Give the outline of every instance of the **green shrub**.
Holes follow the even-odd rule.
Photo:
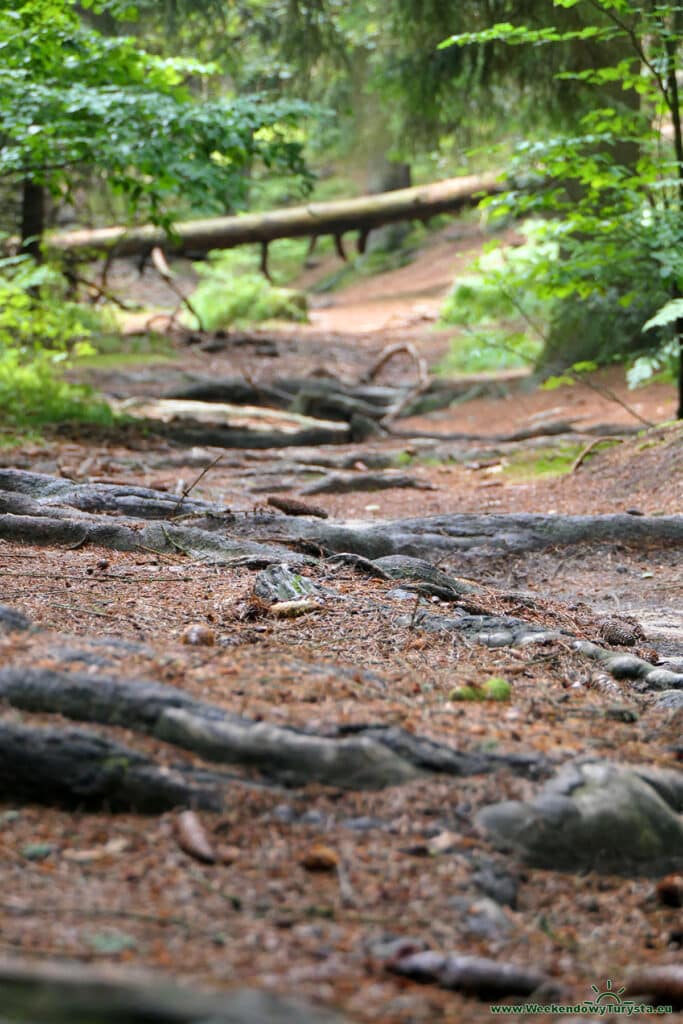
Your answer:
[[[510,369],[531,368],[540,354],[542,343],[537,339],[523,332],[511,334],[503,329],[491,327],[487,330],[474,331],[453,341],[450,350],[437,366],[437,374],[469,374],[501,371]]]
[[[530,289],[530,283],[540,266],[557,255],[558,244],[543,222],[530,220],[521,227],[526,239],[524,244],[513,247],[504,247],[498,242],[488,246],[484,254],[473,262],[470,273],[460,278],[444,302],[441,312],[441,324],[460,326],[464,332],[452,342],[451,349],[438,368],[441,373],[468,373],[532,367],[542,351],[546,326],[551,307]]]
[[[257,270],[252,268],[253,254],[238,254],[231,250],[213,252],[206,263],[196,265],[196,270],[202,279],[190,299],[205,329],[214,330],[274,319],[307,321],[307,304],[305,294],[272,284]]]
[[[54,269],[37,265],[27,257],[11,257],[0,261],[0,422],[9,427],[35,426],[72,419],[111,423],[114,415],[106,404],[95,399],[89,389],[67,382],[62,374],[72,358],[94,351],[87,341],[97,320],[96,312],[64,299],[65,282]]]

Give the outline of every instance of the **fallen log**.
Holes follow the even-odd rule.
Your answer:
[[[381,226],[403,220],[426,220],[440,213],[455,212],[477,203],[482,196],[501,192],[504,186],[494,173],[449,179],[426,185],[345,200],[322,203],[311,203],[291,208],[243,215],[182,222],[175,225],[172,239],[159,227],[148,225],[132,229],[120,226],[98,229],[84,229],[56,234],[48,238],[48,248],[54,252],[74,255],[107,252],[119,257],[146,256],[157,246],[178,255],[201,256],[214,249],[223,249],[251,243],[267,243],[281,238],[312,237],[329,234],[340,240],[344,232],[355,230],[362,234]]]

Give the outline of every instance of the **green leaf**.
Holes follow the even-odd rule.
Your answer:
[[[657,327],[663,327],[683,319],[683,299],[672,299],[663,305],[644,325],[642,329],[645,332]]]

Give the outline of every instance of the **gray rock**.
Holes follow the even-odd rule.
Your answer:
[[[355,831],[364,832],[379,829],[383,829],[386,827],[385,822],[378,818],[369,816],[361,816],[342,820],[341,824],[345,827]]]
[[[501,866],[492,861],[482,863],[478,870],[472,876],[473,883],[485,895],[499,904],[510,906],[513,910],[516,906],[518,889],[518,880]]]
[[[477,816],[477,822],[489,835],[496,845],[517,850],[531,866],[563,870],[586,870],[651,875],[683,867],[683,822],[677,813],[683,805],[683,773],[635,768],[604,761],[570,763],[549,781],[538,796],[530,802],[509,801],[487,807]]]
[[[465,933],[471,937],[492,940],[499,938],[510,930],[510,921],[498,903],[488,898],[483,898],[472,903],[469,899],[459,896],[448,900],[448,906],[457,912],[462,918],[462,927]]]
[[[410,591],[400,588],[394,588],[387,592],[385,596],[386,598],[394,600],[403,601],[411,600],[414,602],[416,598],[415,592]]]
[[[307,597],[323,598],[323,591],[308,578],[292,571],[285,563],[270,566],[257,574],[254,584],[254,594],[258,597],[271,603],[296,600]]]
[[[377,938],[372,938],[367,941],[366,948],[369,955],[380,960],[389,960],[419,952],[423,952],[428,948],[424,938],[386,933]]]
[[[6,605],[0,605],[0,632],[22,631],[28,629],[31,624],[29,619],[22,613]]]
[[[654,707],[659,710],[677,710],[683,707],[683,690],[679,689],[668,689],[661,692],[654,703]]]

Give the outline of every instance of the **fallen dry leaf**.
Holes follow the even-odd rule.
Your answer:
[[[310,847],[303,856],[301,860],[302,866],[310,871],[333,871],[337,869],[339,862],[339,857],[337,853],[329,847],[322,844],[317,844]]]
[[[215,863],[216,855],[205,830],[196,813],[189,810],[179,814],[176,825],[178,845],[187,854],[204,863]]]
[[[215,633],[211,628],[202,623],[194,623],[187,626],[183,631],[181,635],[182,644],[195,646],[213,646],[215,643]]]

